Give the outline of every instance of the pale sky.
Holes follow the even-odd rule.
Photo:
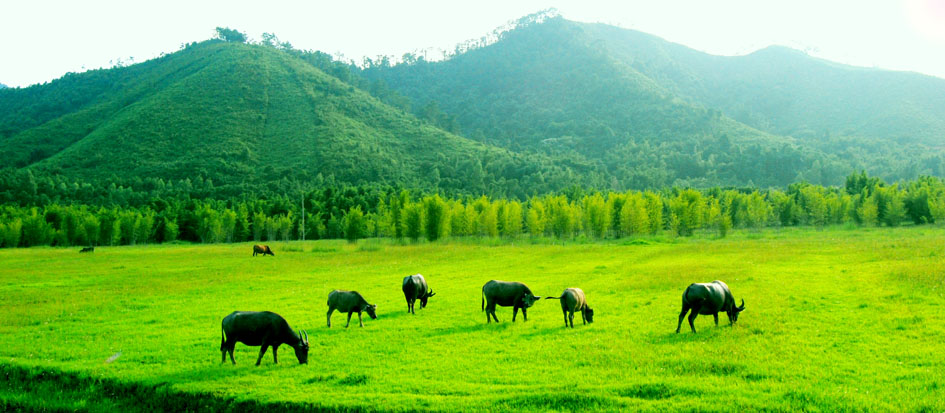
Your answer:
[[[395,1],[218,1],[171,0],[156,2],[90,0],[86,1],[14,0],[0,2],[0,83],[21,87],[52,80],[66,73],[108,66],[119,58],[139,62],[178,50],[182,43],[209,39],[217,26],[230,26],[258,40],[263,32],[275,33],[282,41],[289,41],[295,48],[318,50],[361,61],[362,56],[395,55],[427,48],[449,49],[467,39],[477,39],[510,21],[543,9],[555,8],[568,20],[606,23],[645,32],[709,53],[725,55],[745,54],[773,44],[797,48],[817,57],[853,65],[920,72],[945,79],[945,0],[677,0],[573,1],[569,0]]]

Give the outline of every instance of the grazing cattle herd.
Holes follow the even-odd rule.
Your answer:
[[[262,346],[255,365],[259,365],[268,347],[272,347],[273,362],[277,364],[277,348],[284,343],[293,348],[300,364],[307,364],[309,346],[307,333],[301,330],[295,332],[283,317],[270,311],[258,312],[236,311],[222,319],[222,363],[226,361],[227,352],[234,365],[233,352],[237,341],[249,346]],[[710,283],[693,283],[685,289],[682,296],[682,310],[679,316],[676,333],[679,333],[683,318],[691,311],[688,319],[692,332],[697,333],[693,323],[698,314],[713,315],[717,326],[719,312],[726,312],[732,327],[737,322],[739,313],[745,310],[744,298],[738,307],[729,288],[724,282],[717,280]],[[495,313],[496,305],[513,307],[513,323],[520,308],[525,322],[527,320],[527,310],[543,297],[534,295],[527,285],[517,282],[491,280],[482,286],[482,311],[486,312],[487,324],[498,320]],[[366,311],[372,319],[377,319],[376,304],[371,304],[357,291],[334,290],[328,294],[327,326],[331,328],[331,315],[336,310],[348,314],[346,328],[349,326],[352,314],[357,312],[359,324],[363,328],[361,313]],[[579,288],[567,288],[560,296],[543,298],[559,300],[564,317],[565,327],[573,328],[574,312],[580,312],[583,324],[594,323],[594,310],[589,307],[584,291]],[[414,274],[403,278],[402,288],[407,304],[407,312],[415,315],[415,303],[418,299],[422,310],[426,307],[429,298],[435,295],[422,274]],[[254,245],[254,254],[274,255],[268,246]]]

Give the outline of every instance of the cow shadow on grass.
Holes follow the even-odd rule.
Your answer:
[[[413,315],[407,313],[405,308],[403,311],[390,312],[378,313],[377,316],[378,320],[398,319],[406,315]],[[352,318],[356,318],[356,313]]]
[[[650,344],[664,345],[672,345],[684,343],[700,342],[717,338],[721,335],[732,334],[731,326],[708,327],[701,329],[696,333],[692,333],[687,325],[685,330],[681,329],[677,334],[674,329],[665,332],[648,333],[647,340]]]
[[[505,330],[511,327],[512,322],[504,323],[483,323],[475,323],[431,330],[428,330],[426,337],[435,337],[448,336],[458,334],[476,333],[482,331],[496,331]]]
[[[203,382],[216,379],[228,380],[234,378],[244,378],[248,376],[264,376],[269,374],[272,369],[282,369],[307,368],[307,366],[299,364],[290,349],[284,361],[280,351],[280,363],[276,364],[272,362],[271,350],[265,355],[260,366],[255,366],[256,357],[252,357],[245,360],[238,360],[236,365],[231,364],[228,358],[224,364],[217,358],[208,365],[152,377],[143,382],[157,388],[164,386],[175,386],[191,382]]]
[[[576,324],[574,328],[567,327],[563,326],[549,327],[544,327],[536,329],[531,330],[523,334],[523,335],[536,337],[541,336],[556,334],[557,335],[568,333],[575,334],[580,334],[581,332],[588,331],[589,326],[580,326]]]

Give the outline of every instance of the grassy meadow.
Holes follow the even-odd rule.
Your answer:
[[[945,405],[945,233],[940,226],[905,228],[739,231],[726,238],[643,238],[594,243],[517,240],[492,243],[456,240],[433,244],[397,245],[378,240],[272,243],[275,257],[251,257],[251,244],[177,245],[99,248],[92,254],[78,254],[78,248],[0,249],[0,409],[177,410],[289,410],[300,407],[348,410],[533,411],[628,410],[816,410],[944,411]],[[276,366],[269,350],[260,367],[253,366],[259,348],[236,345],[236,365],[220,364],[221,319],[234,310],[272,310],[284,316],[294,328],[307,329],[311,346],[308,366],[298,364],[290,347],[283,346]],[[512,308],[498,308],[499,324],[486,324],[479,288],[490,279],[522,281],[538,295],[558,295],[567,287],[582,287],[595,311],[595,323],[566,330],[558,302],[543,300],[530,309],[528,322],[511,322]],[[723,279],[747,306],[736,328],[729,328],[724,313],[717,328],[709,315],[696,318],[698,334],[674,333],[683,290],[690,283]],[[344,329],[345,314],[334,313],[332,329],[326,328],[327,295],[333,289],[356,289],[378,307],[378,319]],[[403,276],[422,272],[436,293],[427,308],[409,316],[400,287]]]

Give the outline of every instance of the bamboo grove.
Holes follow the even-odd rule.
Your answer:
[[[887,226],[931,224],[945,220],[945,180],[929,177],[890,185],[863,173],[849,176],[844,187],[825,187],[802,183],[790,185],[786,190],[690,189],[671,188],[659,191],[589,192],[576,188],[559,193],[533,197],[523,201],[485,197],[443,197],[438,194],[412,194],[406,190],[350,188],[313,190],[305,196],[304,220],[300,203],[285,197],[247,201],[196,200],[156,200],[145,206],[93,206],[78,204],[53,204],[37,207],[8,205],[0,207],[0,247],[97,245],[127,245],[181,241],[211,243],[336,238],[356,239],[378,237],[415,242],[456,237],[508,238],[537,237],[601,239],[660,234],[689,237],[700,231],[723,237],[732,229],[757,229],[769,227],[848,225]]]

